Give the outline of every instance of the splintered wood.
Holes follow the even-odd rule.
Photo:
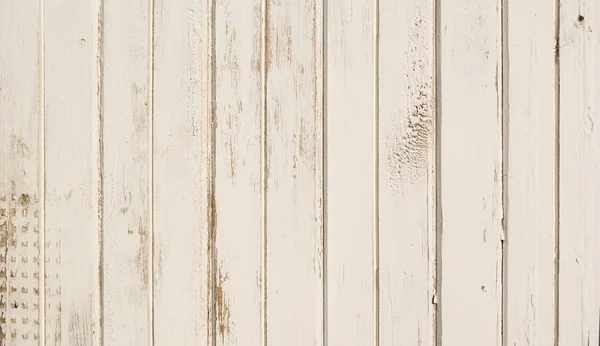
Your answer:
[[[600,341],[600,49],[600,3],[595,0],[514,1],[502,0],[186,0],[22,0],[0,2],[0,346],[319,345],[345,346],[430,345],[466,346],[509,345],[597,346]]]

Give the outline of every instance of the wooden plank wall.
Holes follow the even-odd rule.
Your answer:
[[[0,345],[374,345],[559,345],[599,345],[600,331],[600,3],[595,0],[514,1],[502,0],[128,0],[0,0],[0,244]]]

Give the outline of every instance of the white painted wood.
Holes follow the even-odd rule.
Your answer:
[[[0,174],[0,345],[37,345],[39,341],[39,254],[39,206],[39,178],[40,170],[38,164],[40,153],[39,133],[42,122],[39,105],[40,97],[40,63],[39,39],[41,31],[40,22],[40,7],[38,1],[0,2],[0,21],[2,25],[0,32],[0,124],[0,132],[3,137],[0,147],[1,164]],[[21,11],[29,14],[20,19]],[[19,39],[15,39],[14,32],[19,32]]]
[[[104,344],[119,345],[150,345],[151,335],[150,324],[151,304],[148,300],[151,283],[150,275],[152,267],[150,238],[152,234],[149,215],[152,207],[149,195],[151,152],[149,142],[152,117],[150,103],[149,68],[149,4],[147,0],[126,1],[104,0],[102,42],[103,68],[102,104],[103,126],[102,130],[103,138],[103,204],[102,208],[103,234],[103,338]]]
[[[439,81],[437,100],[440,104],[439,130],[440,163],[437,174],[441,175],[439,191],[441,251],[441,279],[440,303],[441,307],[441,342],[445,345],[497,345],[501,343],[502,275],[502,244],[501,239],[502,201],[502,136],[501,103],[502,99],[501,48],[501,10],[499,2],[464,1],[442,1],[438,9],[440,18],[439,32],[440,38],[438,71]]]
[[[379,184],[379,320],[379,340],[381,345],[434,345],[435,307],[433,300],[435,281],[435,215],[434,88],[433,80],[434,66],[434,1],[404,1],[380,0],[379,37]]]
[[[154,345],[210,345],[212,340],[209,336],[209,268],[208,195],[208,140],[207,121],[209,112],[208,77],[208,37],[209,15],[206,1],[198,0],[185,3],[179,2],[156,1],[154,5],[154,127],[154,250]]]
[[[375,59],[374,54],[375,24],[375,11],[374,2],[338,0],[327,1],[327,36],[326,143],[326,198],[327,314],[327,343],[333,345],[374,345],[376,330],[374,268],[374,222],[376,145],[375,128]]]
[[[45,213],[46,267],[45,297],[46,303],[46,345],[100,345],[100,296],[99,255],[100,228],[99,207],[100,190],[99,133],[100,118],[99,95],[99,8],[97,3],[75,0],[46,0],[45,5],[45,103],[46,125],[45,140],[46,208]]]
[[[266,271],[267,309],[266,313],[267,343],[271,345],[321,345],[323,341],[323,216],[322,113],[322,19],[323,13],[321,2],[312,0],[292,1],[268,0],[266,12],[266,144],[266,228],[267,266]]]
[[[216,127],[215,132],[215,206],[216,210],[215,249],[215,274],[213,283],[215,291],[216,339],[218,345],[259,345],[261,341],[261,308],[262,296],[261,273],[262,251],[261,158],[261,84],[261,0],[218,0],[215,9],[215,61],[216,65],[215,84]]]
[[[555,64],[555,13],[554,2],[536,1],[526,2],[511,2],[507,7],[507,38],[508,46],[504,53],[507,65],[507,78],[505,124],[505,148],[504,157],[508,159],[503,170],[506,174],[505,199],[506,264],[504,332],[504,337],[507,345],[553,345],[555,333],[555,269],[556,191],[555,168],[556,161]]]
[[[560,230],[559,307],[559,345],[595,345],[599,344],[600,290],[600,236],[598,232],[600,225],[600,183],[599,179],[600,151],[598,125],[600,121],[600,67],[599,62],[600,44],[600,4],[595,1],[582,1],[562,0],[560,10],[560,37],[559,41],[560,67],[560,118],[559,122],[560,154],[559,188],[560,204]]]

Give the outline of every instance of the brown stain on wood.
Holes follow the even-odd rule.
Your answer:
[[[215,288],[215,295],[216,319],[218,331],[223,341],[226,335],[230,335],[231,331],[231,313],[229,308],[229,304],[224,292],[223,285],[228,279],[227,273],[223,274],[221,268],[219,268],[216,279]]]
[[[138,223],[138,228],[139,242],[138,251],[135,262],[139,273],[141,277],[141,286],[142,290],[146,291],[148,287],[148,279],[149,275],[148,270],[148,251],[149,245],[147,239],[147,231],[144,227],[144,222],[141,216]]]

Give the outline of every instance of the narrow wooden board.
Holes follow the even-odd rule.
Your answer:
[[[501,29],[501,7],[499,1],[460,0],[439,2],[439,17],[438,86],[437,102],[439,106],[438,143],[440,162],[437,173],[440,177],[439,193],[441,252],[438,262],[441,266],[440,308],[441,328],[438,332],[442,345],[497,345],[501,343],[502,277],[502,258],[501,225],[503,213],[502,206],[502,119],[501,114],[502,92]]]
[[[323,341],[323,239],[322,142],[322,18],[323,13],[321,1],[312,0],[290,1],[268,0],[266,11],[266,133],[266,258],[267,262],[266,275],[266,342],[270,345],[321,345]]]
[[[152,114],[151,109],[151,87],[149,83],[150,36],[149,27],[149,0],[122,1],[118,0],[104,0],[102,30],[103,67],[102,71],[103,163],[102,179],[103,193],[102,218],[103,226],[103,338],[105,344],[148,345],[151,340],[151,303],[148,298],[152,283],[151,278],[152,263],[150,243],[152,232],[149,216],[152,208],[149,192],[151,181],[149,173],[152,162],[150,143]]]
[[[375,10],[374,2],[338,0],[327,1],[326,118],[326,214],[327,332],[327,343],[333,345],[375,345],[377,325],[375,306],[376,292],[374,261],[376,255],[374,251],[376,187],[376,166],[377,148],[375,96]]]
[[[100,345],[101,284],[102,280],[99,274],[101,220],[99,202],[101,198],[100,171],[100,127],[101,121],[99,100],[101,51],[99,40],[99,8],[97,3],[75,0],[46,0],[44,18],[45,54],[45,140],[46,208],[45,213],[46,267],[45,295],[46,307],[46,345]]]
[[[434,122],[435,118],[434,99],[434,1],[411,0],[407,1],[380,0],[378,77],[379,81],[379,259],[379,341],[381,345],[434,345],[435,307],[433,300],[435,281],[435,179]]]
[[[257,345],[261,344],[262,294],[261,274],[262,258],[261,149],[261,103],[261,38],[261,0],[216,0],[214,31],[215,39],[215,126],[215,206],[216,210],[214,267],[215,271],[213,278],[216,320],[216,341],[218,345]]]
[[[556,158],[555,65],[555,2],[536,0],[527,2],[511,2],[506,8],[506,46],[505,56],[507,81],[505,113],[505,163],[504,170],[506,174],[505,205],[506,248],[504,294],[505,298],[504,335],[506,345],[553,345],[555,333],[555,275],[556,187],[555,170]]]
[[[595,345],[599,344],[600,322],[600,214],[600,179],[600,135],[599,131],[600,117],[600,64],[600,2],[587,0],[562,0],[560,8],[560,36],[559,40],[560,68],[560,115],[559,124],[560,152],[559,187],[560,207],[559,211],[560,223],[559,243],[560,247],[559,292],[559,345]]]
[[[153,251],[154,273],[154,298],[153,313],[155,346],[185,345],[211,345],[213,340],[208,331],[212,324],[209,318],[209,265],[208,197],[208,186],[210,175],[208,163],[208,138],[209,94],[208,90],[209,32],[210,18],[206,0],[195,0],[186,2],[158,0],[154,4],[154,59],[153,63],[154,119],[153,151],[154,241]]]
[[[38,345],[40,324],[38,319],[40,311],[39,268],[39,236],[40,196],[39,175],[43,174],[39,167],[40,149],[39,135],[43,122],[40,104],[41,97],[39,40],[42,33],[39,1],[4,2],[0,3],[0,21],[2,25],[0,32],[0,124],[0,155],[2,162],[0,172],[0,345]],[[15,35],[18,31],[18,40]]]

